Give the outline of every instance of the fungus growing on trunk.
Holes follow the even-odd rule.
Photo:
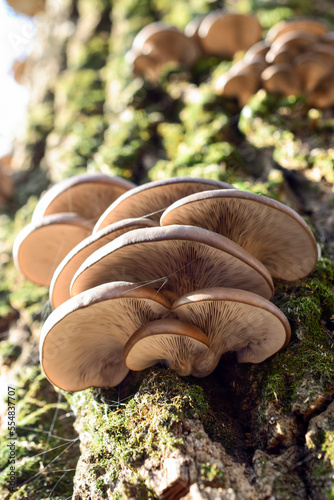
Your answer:
[[[260,363],[287,345],[291,335],[289,322],[282,312],[272,303],[256,294],[242,290],[223,288],[202,289],[184,296],[176,300],[172,306],[172,310],[179,319],[196,326],[208,336],[209,348],[205,355],[195,356],[191,363],[193,367],[192,374],[197,377],[203,377],[209,375],[216,367],[222,355],[230,351],[236,351],[238,362]]]
[[[123,348],[127,341],[135,331],[147,323],[166,317],[170,312],[170,304],[167,298],[153,290],[145,287],[139,287],[130,283],[119,282],[105,284],[90,290],[70,299],[53,311],[43,326],[40,341],[40,357],[42,367],[47,378],[56,386],[67,391],[79,391],[92,386],[99,387],[112,387],[120,383],[129,372],[123,361]]]
[[[72,212],[86,218],[93,225],[106,208],[116,199],[122,194],[135,186],[132,182],[126,180],[118,177],[112,177],[99,173],[93,174],[85,174],[71,177],[60,182],[51,187],[41,198],[37,204],[32,217],[32,221],[39,221],[43,216],[59,213]]]
[[[137,330],[129,339],[124,347],[123,356],[124,361],[127,367],[132,370],[137,371],[143,370],[159,362],[161,362],[177,372],[180,376],[188,376],[197,368],[192,365],[193,360],[203,357],[207,353],[209,345],[208,337],[197,327],[188,323],[179,320],[171,319],[163,319],[148,323]]]
[[[212,189],[218,189],[233,188],[230,184],[224,182],[208,179],[185,177],[174,177],[166,179],[147,183],[130,190],[121,196],[107,208],[95,225],[93,233],[105,227],[122,219],[140,217],[147,217],[158,222],[161,214],[171,203],[183,197],[196,192]]]
[[[310,229],[303,219],[293,210],[285,205],[270,198],[239,190],[217,190],[193,194],[176,202],[165,211],[161,218],[161,225],[166,226],[174,224],[198,226],[223,235],[232,240],[252,254],[265,265],[273,277],[293,281],[306,276],[313,270],[317,262],[318,253],[315,239]]]
[[[81,241],[70,251],[60,263],[54,273],[51,281],[49,294],[51,305],[55,308],[70,298],[70,287],[71,281],[76,271],[89,255],[107,243],[114,240],[119,236],[129,231],[143,227],[155,227],[157,223],[147,218],[136,218],[134,219],[126,219],[105,227],[105,228],[93,234],[91,234]]]
[[[56,268],[72,248],[91,233],[91,226],[87,220],[75,214],[68,213],[64,213],[46,216],[36,221],[29,223],[17,236],[14,242],[13,249],[13,256],[16,267],[21,272],[31,281],[39,285],[45,286],[49,286],[51,281],[52,275]]]
[[[248,252],[232,241],[219,234],[198,227],[173,225],[166,227],[158,227],[133,230],[120,236],[115,240],[105,245],[88,257],[75,274],[71,286],[71,295],[77,295],[83,291],[105,282],[117,280],[120,272],[122,272],[123,280],[145,285],[158,290],[170,290],[179,296],[197,289],[215,286],[223,286],[253,291],[267,298],[271,298],[273,293],[273,284],[269,273],[263,265]]]

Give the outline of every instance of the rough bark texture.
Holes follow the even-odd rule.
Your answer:
[[[216,8],[220,2],[198,0],[171,2],[163,0],[49,0],[39,23],[39,43],[28,64],[31,98],[25,134],[15,145],[12,169],[16,192],[11,202],[3,206],[1,220],[0,321],[1,386],[15,386],[17,403],[16,492],[8,491],[8,450],[6,438],[6,404],[1,404],[1,498],[22,498],[97,499],[104,498],[216,499],[331,499],[334,494],[334,390],[333,346],[334,308],[333,287],[334,258],[333,163],[333,109],[325,111],[315,118],[301,98],[279,99],[260,91],[240,113],[235,104],[216,96],[213,83],[231,64],[212,57],[199,62],[191,72],[172,67],[165,71],[156,86],[134,78],[124,56],[137,32],[148,23],[159,19],[182,28],[196,15]],[[288,317],[292,327],[292,339],[288,348],[260,365],[238,365],[233,355],[226,355],[214,373],[205,379],[182,379],[161,367],[128,376],[118,389],[88,390],[72,395],[55,391],[40,372],[38,357],[39,327],[49,312],[46,289],[27,283],[12,266],[11,247],[15,235],[29,220],[40,193],[52,182],[88,170],[120,175],[138,183],[174,175],[200,176],[224,180],[247,190],[268,195],[294,207],[313,227],[322,252],[317,268],[307,279],[292,284],[277,281],[274,301]],[[254,1],[251,5],[265,28],[290,15],[324,15],[333,24],[334,16],[330,3],[284,2],[285,8],[268,2]],[[229,9],[245,7],[244,2],[229,2]]]

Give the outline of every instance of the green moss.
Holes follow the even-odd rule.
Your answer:
[[[292,407],[301,407],[304,399],[309,402],[310,408],[317,398],[325,398],[331,394],[332,382],[334,378],[334,368],[332,360],[332,353],[334,345],[334,339],[332,334],[326,326],[326,318],[330,318],[334,313],[334,297],[332,289],[333,264],[326,259],[320,259],[315,271],[308,279],[289,286],[277,283],[277,289],[274,300],[288,318],[292,331],[292,338],[288,347],[263,364],[264,376],[261,385],[261,405],[265,405],[271,401],[284,411],[291,411]],[[325,278],[322,282],[317,278],[325,274]]]
[[[215,463],[211,465],[211,464],[207,463],[200,466],[200,482],[204,484],[205,486],[209,486],[215,488],[221,488],[226,486],[226,477],[224,471],[219,468]]]
[[[94,473],[96,478],[107,472],[111,480],[115,482],[124,464],[131,469],[136,478],[136,484],[141,478],[136,476],[138,468],[146,458],[157,460],[168,450],[182,447],[182,441],[174,431],[175,424],[185,418],[198,418],[206,413],[208,409],[208,404],[204,396],[202,389],[195,385],[190,385],[185,381],[180,379],[173,371],[154,368],[145,378],[136,394],[117,408],[97,405],[93,399],[90,391],[69,396],[71,402],[78,410],[80,431],[87,431],[92,438],[90,449],[93,459],[90,468]]]

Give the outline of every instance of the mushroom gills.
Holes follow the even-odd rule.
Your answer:
[[[159,362],[162,362],[182,376],[187,376],[191,374],[199,359],[208,351],[209,343],[207,336],[197,327],[179,320],[171,319],[163,319],[150,322],[138,329],[130,338],[124,348],[123,357],[125,363],[129,369],[137,371],[145,369]]]

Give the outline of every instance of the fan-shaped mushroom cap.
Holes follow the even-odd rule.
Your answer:
[[[315,239],[311,231],[305,222],[294,210],[279,202],[266,197],[239,190],[218,190],[193,194],[176,202],[165,211],[161,218],[161,225],[177,224],[199,226],[223,235],[239,244],[263,263],[274,277],[289,280],[299,279],[309,274],[315,267],[317,260],[317,248]]]
[[[269,64],[280,62],[286,62],[280,58],[280,60],[277,56],[283,53],[288,55],[291,61],[293,57],[301,53],[306,50],[313,44],[313,45],[319,41],[319,37],[312,33],[297,30],[293,30],[283,34],[276,39],[272,44],[269,51],[266,55],[266,59]]]
[[[216,93],[224,97],[237,99],[240,108],[246,105],[250,98],[259,90],[261,81],[260,75],[252,72],[238,74],[226,74],[219,77],[216,83]]]
[[[250,15],[236,14],[230,14],[223,10],[217,10],[207,15],[203,20],[199,28],[198,34],[203,48],[206,53],[225,58],[232,58],[235,53],[239,51],[246,51],[262,38],[262,27],[255,17]]]
[[[50,381],[59,388],[69,391],[79,391],[92,386],[98,387],[118,385],[128,373],[128,368],[124,365],[122,355],[124,346],[132,334],[139,328],[149,322],[166,317],[170,311],[170,303],[165,297],[153,290],[127,283],[108,283],[72,298],[53,311],[43,326],[40,341],[40,353],[41,363],[45,374]]]
[[[330,66],[333,71],[334,65],[334,46],[324,43],[318,43],[309,48],[307,52],[313,55],[315,55],[320,59]]]
[[[302,83],[303,92],[307,94],[313,91],[321,80],[332,72],[332,67],[320,57],[315,54],[305,53],[301,54],[294,59],[294,63],[295,71],[298,75]]]
[[[88,257],[76,273],[73,279],[71,287],[71,294],[75,295],[87,289],[107,281],[113,281],[118,278],[120,271],[123,275],[123,280],[139,283],[161,290],[170,290],[179,296],[196,289],[212,286],[225,286],[250,290],[269,298],[273,295],[273,285],[269,272],[261,263],[238,245],[223,236],[198,227],[186,226],[169,226],[142,229],[138,229],[124,234],[112,242],[105,245]]]
[[[32,217],[32,221],[40,220],[42,217],[56,213],[73,212],[78,214],[90,220],[93,225],[104,210],[116,199],[122,194],[135,186],[132,182],[126,180],[118,177],[112,177],[99,173],[94,174],[85,174],[71,177],[60,182],[51,187],[42,197],[37,204]]]
[[[231,351],[236,351],[238,362],[260,363],[287,345],[290,339],[291,331],[288,321],[282,312],[272,303],[256,294],[245,291],[225,288],[210,288],[196,291],[179,298],[172,306],[172,310],[180,320],[195,325],[207,335],[210,347],[206,354],[199,356],[192,360],[192,376],[203,377],[209,375],[216,367],[222,354]]]
[[[91,225],[84,219],[74,214],[55,214],[44,217],[40,220],[29,224],[18,234],[15,240],[13,248],[13,256],[16,267],[31,281],[39,285],[45,286],[49,286],[54,271],[58,265],[71,249],[91,233]]]
[[[285,96],[294,95],[298,95],[302,93],[302,83],[298,74],[294,71],[294,67],[290,64],[283,63],[279,63],[268,67],[262,72],[261,76],[263,87],[269,92],[275,94],[279,94]]]
[[[156,59],[149,55],[137,52],[132,49],[126,53],[126,58],[127,62],[131,65],[133,74],[137,76],[143,76],[148,80],[154,82],[158,80],[161,70],[161,65]]]
[[[269,44],[264,40],[260,40],[250,47],[246,52],[244,56],[244,62],[249,63],[256,59],[260,58],[265,60],[265,57],[270,48]]]
[[[334,106],[334,73],[330,73],[332,74],[326,76],[319,82],[314,90],[310,93],[308,97],[308,101],[309,105],[314,107],[323,109],[329,107]]]
[[[231,188],[232,186],[224,182],[208,179],[185,177],[175,177],[162,180],[150,182],[135,188],[124,194],[111,205],[101,216],[94,228],[93,233],[105,227],[110,224],[126,218],[145,217],[158,221],[162,212],[172,203],[176,200],[195,192],[212,189],[220,189]]]
[[[107,243],[115,239],[126,232],[135,229],[143,227],[154,227],[158,224],[151,220],[146,218],[138,218],[134,219],[126,219],[106,227],[100,231],[90,235],[73,248],[60,263],[54,273],[51,281],[49,294],[51,303],[54,309],[70,298],[70,287],[71,281],[76,271],[89,255]]]
[[[319,20],[307,18],[284,20],[280,22],[275,25],[269,30],[267,34],[266,39],[270,44],[274,42],[277,38],[291,31],[297,31],[295,30],[311,33],[320,37],[324,35],[328,32],[328,28],[327,24]]]
[[[209,344],[207,336],[197,327],[179,320],[171,319],[164,319],[151,322],[138,329],[129,339],[124,348],[123,356],[126,366],[130,369],[136,371],[143,370],[157,363],[162,361],[166,363],[168,367],[176,371],[180,376],[189,376],[195,368],[192,365],[192,361],[205,355],[208,350]]]
[[[174,62],[181,63],[187,67],[191,67],[196,62],[200,55],[200,51],[197,43],[175,27],[169,27],[160,22],[154,22],[144,27],[135,37],[132,47],[136,52],[151,56],[159,63]]]

